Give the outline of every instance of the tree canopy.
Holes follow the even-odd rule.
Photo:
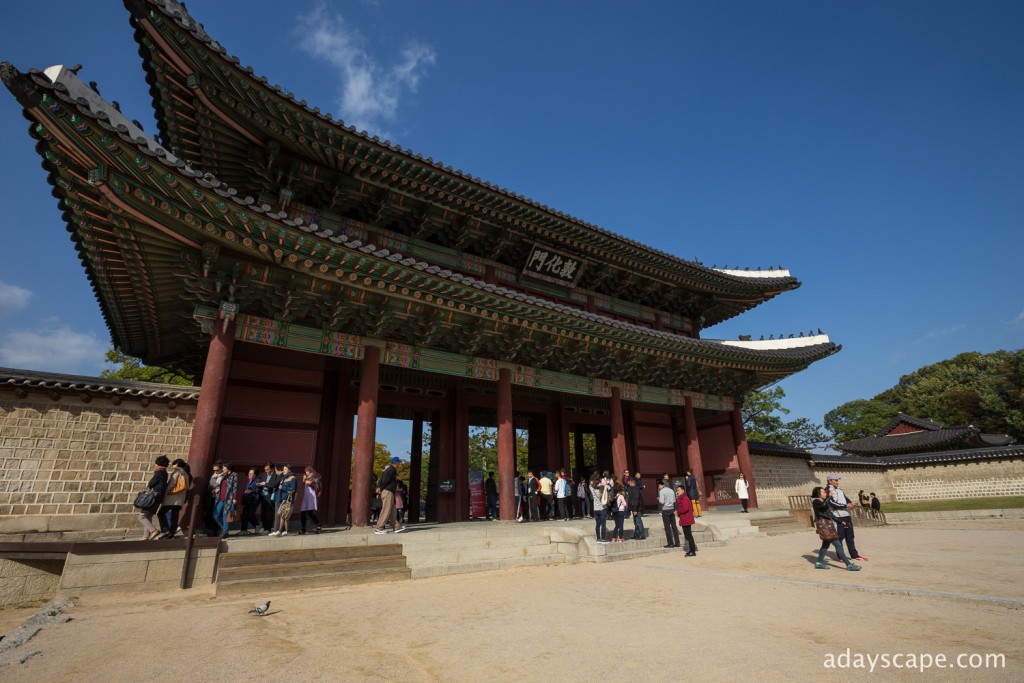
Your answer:
[[[159,383],[186,386],[194,386],[195,382],[193,376],[180,373],[172,369],[145,365],[140,359],[124,353],[118,349],[110,348],[105,355],[105,362],[116,367],[102,370],[100,376],[104,378]]]
[[[900,378],[896,385],[870,399],[861,399],[844,404],[825,414],[824,423],[839,443],[878,433],[899,412],[948,425],[972,425],[985,432],[1011,435],[1019,441],[1024,440],[1024,349],[1013,351],[1002,350],[987,354],[968,352],[921,368]]]

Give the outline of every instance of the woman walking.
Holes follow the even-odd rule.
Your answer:
[[[165,456],[158,456],[155,461],[156,466],[153,474],[147,485],[147,489],[155,494],[154,503],[144,508],[138,508],[138,520],[145,530],[141,540],[155,540],[160,533],[152,523],[152,517],[157,511],[165,495],[167,487],[168,477],[166,469],[169,464],[169,459]]]
[[[167,470],[168,476],[166,492],[157,516],[159,521],[162,533],[159,538],[173,539],[179,528],[179,522],[180,512],[191,484],[191,476],[184,461],[180,458],[173,461]]]
[[[815,525],[818,529],[818,533],[822,540],[815,569],[830,569],[829,565],[825,563],[825,555],[830,545],[835,548],[838,556],[845,564],[848,571],[860,571],[861,567],[855,564],[846,556],[835,526],[836,520],[827,502],[829,495],[827,489],[816,485],[811,491],[812,505],[815,516]]]
[[[322,527],[317,514],[318,508],[318,499],[322,490],[322,477],[310,466],[306,466],[303,479],[304,493],[300,509],[300,517],[301,525],[300,534],[306,534],[307,517],[311,518],[316,525],[315,533],[321,533]]]

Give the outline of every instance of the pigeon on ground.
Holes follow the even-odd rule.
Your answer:
[[[249,611],[249,614],[253,614],[259,616],[264,616],[267,612],[271,603],[268,601],[261,605],[256,607]]]

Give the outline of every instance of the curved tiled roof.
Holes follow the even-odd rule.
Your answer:
[[[863,457],[843,455],[810,454],[810,460],[815,465],[871,467],[885,467],[897,465],[914,465],[937,464],[981,460],[993,460],[1024,457],[1024,445],[985,448],[961,449],[922,453],[916,453],[877,457]]]
[[[963,426],[947,426],[931,420],[916,417],[900,412],[876,435],[853,440],[839,444],[842,451],[864,455],[906,454],[926,451],[947,450],[959,446],[978,443],[990,446],[1003,446],[1013,443],[1013,438],[1005,435],[984,434],[977,428],[971,425]],[[906,424],[919,430],[905,433],[890,433],[901,424]]]
[[[636,241],[578,218],[434,160],[350,126],[302,100],[280,86],[273,84],[264,76],[256,76],[252,67],[243,65],[239,58],[231,54],[207,33],[201,24],[193,18],[183,4],[175,0],[124,0],[126,6],[136,19],[146,19],[147,7],[174,21],[175,25],[190,35],[208,50],[218,55],[256,83],[306,114],[358,139],[363,143],[401,157],[407,161],[471,184],[486,192],[491,193],[570,224],[584,228],[662,261],[662,266],[674,266],[744,289],[755,288],[765,290],[768,299],[779,292],[797,288],[801,283],[786,270],[745,270],[708,267],[699,262],[687,260]],[[157,75],[149,72],[152,94],[158,127],[162,139],[171,139],[168,123],[164,118],[160,90],[156,86]],[[150,50],[137,34],[137,39],[145,68],[150,71],[149,58]]]
[[[71,393],[110,397],[146,398],[190,402],[198,401],[200,391],[199,387],[164,384],[33,371],[5,368],[0,368],[0,388],[45,391],[54,391],[60,393]]]
[[[196,170],[167,151],[154,140],[144,135],[131,136],[136,130],[125,117],[86,86],[70,72],[53,67],[44,72],[33,69],[22,75],[11,64],[0,64],[0,75],[13,92],[28,86],[21,79],[27,77],[33,86],[51,92],[82,115],[87,117],[141,154],[193,181],[197,185],[256,214],[261,214],[272,220],[350,249],[443,279],[462,287],[475,289],[582,320],[668,342],[692,353],[704,352],[727,359],[765,363],[779,362],[807,364],[836,352],[842,348],[830,341],[826,335],[799,341],[808,343],[790,348],[766,348],[706,339],[697,339],[621,321],[599,314],[562,304],[464,275],[341,235],[321,230],[298,219],[289,219],[285,212],[273,212],[269,206],[257,204],[253,197],[238,197],[238,192],[211,176]],[[54,184],[56,170],[48,160],[43,162],[51,174],[50,183]],[[111,313],[104,307],[110,329],[115,330]],[[97,291],[95,276],[90,269],[89,274]]]

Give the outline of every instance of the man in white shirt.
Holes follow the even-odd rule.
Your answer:
[[[676,497],[669,483],[664,480],[658,480],[658,497],[659,507],[661,512],[667,540],[666,548],[680,547],[680,543],[679,532],[675,522],[676,502]]]

